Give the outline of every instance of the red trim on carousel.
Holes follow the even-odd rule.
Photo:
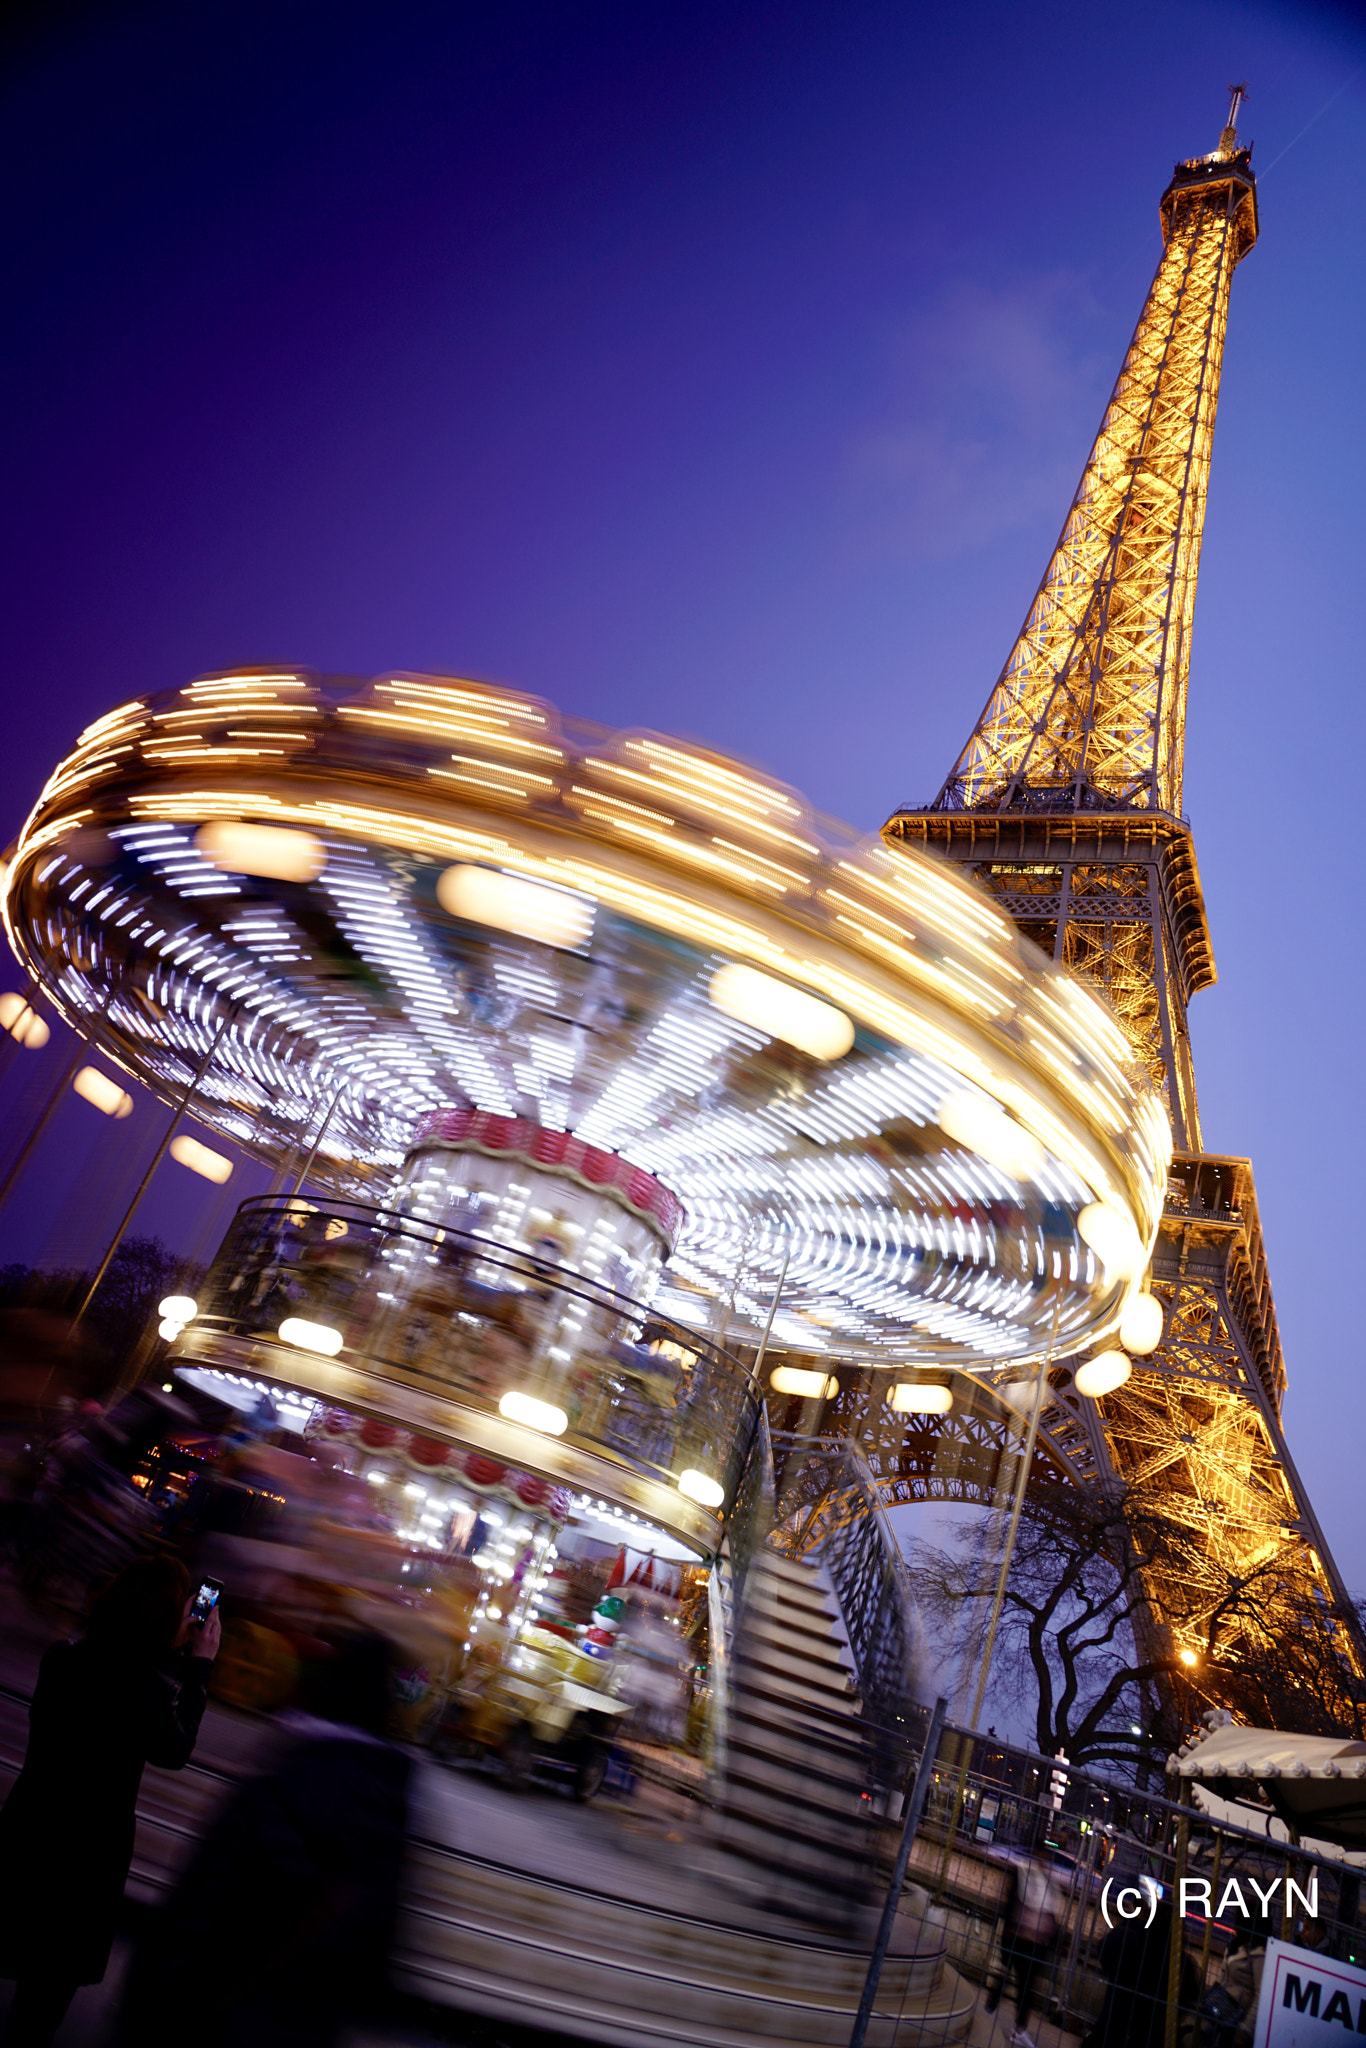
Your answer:
[[[404,1163],[424,1149],[470,1150],[494,1157],[515,1157],[552,1172],[564,1174],[591,1189],[609,1193],[661,1232],[671,1252],[686,1214],[679,1199],[654,1176],[612,1152],[589,1145],[569,1132],[550,1130],[531,1119],[497,1114],[466,1106],[432,1111],[422,1120]]]
[[[330,1440],[354,1442],[369,1451],[394,1453],[423,1475],[446,1473],[451,1480],[484,1495],[504,1497],[509,1503],[561,1523],[569,1514],[573,1498],[571,1490],[537,1474],[511,1468],[485,1453],[456,1447],[371,1417],[361,1418],[337,1409],[328,1409],[321,1418],[320,1433]]]

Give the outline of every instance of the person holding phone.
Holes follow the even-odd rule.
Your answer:
[[[183,1769],[195,1747],[221,1631],[216,1593],[195,1622],[189,1576],[178,1558],[143,1557],[126,1568],[98,1597],[82,1640],[56,1643],[44,1654],[31,1704],[27,1755],[0,1815],[0,1976],[16,1980],[3,2048],[48,2048],[78,1986],[99,1982],[105,1975],[133,1849],[136,1805],[145,1765]]]
[[[149,1920],[129,1971],[116,2040],[120,2048],[183,2048],[190,2014],[195,2048],[338,2048],[354,2029],[390,2032],[385,2016],[389,1962],[398,1915],[413,1760],[390,1736],[393,1701],[393,1654],[388,1641],[374,1633],[341,1631],[318,1647],[302,1673],[300,1704],[279,1720],[284,1742],[261,1776],[245,1781],[211,1826],[162,1910]]]

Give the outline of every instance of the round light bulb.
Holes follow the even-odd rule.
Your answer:
[[[770,1385],[776,1393],[808,1399],[828,1399],[839,1391],[839,1382],[834,1376],[820,1372],[786,1366],[777,1366],[770,1375]]]
[[[1016,1182],[1028,1180],[1042,1168],[1046,1155],[1040,1142],[984,1094],[959,1090],[946,1097],[938,1110],[939,1125],[950,1139],[988,1161]]]
[[[1094,1202],[1083,1207],[1077,1215],[1077,1229],[1083,1240],[1103,1263],[1109,1279],[1131,1279],[1140,1269],[1144,1257],[1143,1248],[1132,1220],[1119,1209],[1107,1202]]]
[[[677,1478],[678,1490],[687,1498],[706,1508],[720,1507],[724,1499],[724,1489],[713,1477],[693,1468],[688,1468]]]
[[[1125,1350],[1132,1355],[1145,1356],[1154,1351],[1162,1341],[1164,1321],[1162,1305],[1150,1292],[1137,1292],[1130,1297],[1124,1308],[1119,1332],[1120,1342]]]
[[[1076,1372],[1075,1385],[1078,1392],[1092,1398],[1098,1398],[1115,1390],[1128,1381],[1132,1371],[1131,1361],[1122,1350],[1107,1350],[1082,1365]]]
[[[928,1382],[920,1383],[895,1383],[886,1395],[887,1405],[899,1413],[943,1414],[952,1410],[953,1400],[951,1389],[946,1385]]]

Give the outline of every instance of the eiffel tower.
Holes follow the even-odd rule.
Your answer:
[[[1216,976],[1191,829],[1182,814],[1183,746],[1191,628],[1231,278],[1259,234],[1255,178],[1235,126],[1244,88],[1233,88],[1229,119],[1212,153],[1178,164],[1160,203],[1164,250],[1058,543],[1014,648],[963,751],[932,805],[894,814],[883,834],[963,865],[1050,956],[1102,989],[1167,1101],[1177,1150],[1149,1281],[1164,1310],[1163,1339],[1122,1388],[1094,1403],[1075,1394],[1069,1368],[1051,1373],[1036,1470],[1084,1486],[1161,1487],[1165,1509],[1194,1537],[1205,1579],[1197,1594],[1148,1574],[1147,1643],[1188,1664],[1203,1660],[1215,1615],[1225,1693],[1254,1721],[1277,1712],[1255,1681],[1260,1651],[1287,1633],[1317,1633],[1328,1673],[1362,1670],[1359,1632],[1346,1591],[1287,1447],[1280,1416],[1285,1374],[1249,1162],[1203,1151],[1187,1021],[1188,1002]],[[953,1416],[894,1418],[869,1389],[849,1388],[823,1426],[856,1435],[888,1499],[998,1501],[1019,1437],[1002,1388],[958,1380]]]

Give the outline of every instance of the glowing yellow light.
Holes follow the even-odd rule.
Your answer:
[[[459,864],[446,869],[437,882],[438,901],[451,915],[557,947],[570,948],[584,945],[592,932],[593,906],[582,898],[557,889],[481,867]]]
[[[518,1391],[510,1391],[502,1396],[499,1403],[499,1412],[504,1418],[547,1435],[556,1436],[562,1435],[567,1427],[568,1417],[564,1410],[552,1404]]]
[[[331,1327],[300,1318],[288,1318],[279,1325],[279,1335],[282,1341],[297,1348],[330,1357],[338,1354],[343,1346],[343,1334]]]
[[[111,1079],[92,1066],[86,1066],[79,1070],[72,1083],[74,1092],[105,1114],[120,1120],[130,1114],[134,1106],[132,1096]]]
[[[854,1043],[855,1031],[851,1018],[834,1006],[754,968],[732,964],[719,969],[712,977],[709,990],[710,1001],[725,1014],[824,1061],[832,1061],[846,1054]]]
[[[830,1399],[838,1392],[839,1384],[837,1377],[820,1372],[779,1365],[770,1375],[770,1385],[775,1392],[807,1399]]]
[[[1078,1392],[1087,1397],[1098,1398],[1115,1390],[1127,1382],[1132,1372],[1132,1363],[1123,1351],[1111,1349],[1104,1352],[1083,1364],[1076,1372],[1075,1385]]]
[[[951,1390],[947,1385],[930,1383],[899,1383],[892,1386],[886,1397],[887,1405],[898,1413],[945,1414],[953,1408],[953,1398]]]
[[[226,1183],[233,1171],[232,1161],[186,1134],[173,1139],[169,1148],[172,1158],[190,1170],[217,1184]]]
[[[1131,1296],[1124,1308],[1120,1328],[1120,1341],[1126,1351],[1136,1356],[1146,1356],[1156,1349],[1162,1338],[1164,1321],[1162,1305],[1151,1293],[1139,1292]]]
[[[694,1468],[688,1468],[677,1478],[678,1489],[685,1497],[706,1508],[720,1507],[724,1499],[724,1488],[711,1476]]]
[[[160,1321],[158,1328],[158,1334],[160,1338],[168,1342],[174,1342],[182,1332],[183,1324],[173,1319],[167,1318]]]
[[[1197,1654],[1189,1649],[1185,1649],[1180,1652],[1180,1661],[1187,1667],[1194,1667],[1199,1661]]]
[[[964,1091],[952,1094],[941,1103],[938,1114],[940,1126],[949,1137],[1017,1180],[1030,1179],[1044,1164],[1044,1150],[1038,1140],[986,1098]]]
[[[222,871],[303,883],[314,881],[326,865],[326,850],[313,835],[287,828],[217,818],[199,829],[193,842],[200,853]]]
[[[325,1227],[324,1236],[326,1241],[335,1241],[348,1236],[348,1225],[346,1221],[340,1218],[334,1217],[329,1219]]]
[[[192,1297],[180,1295],[171,1295],[160,1301],[158,1312],[160,1316],[184,1326],[198,1314],[198,1302]]]
[[[20,1044],[30,1049],[40,1049],[48,1043],[50,1036],[49,1027],[16,992],[7,992],[0,996],[0,1025]]]
[[[1115,1279],[1131,1279],[1143,1262],[1143,1248],[1131,1219],[1110,1203],[1095,1202],[1082,1207],[1077,1217],[1077,1228],[1083,1240],[1096,1254],[1106,1268],[1108,1276]]]

